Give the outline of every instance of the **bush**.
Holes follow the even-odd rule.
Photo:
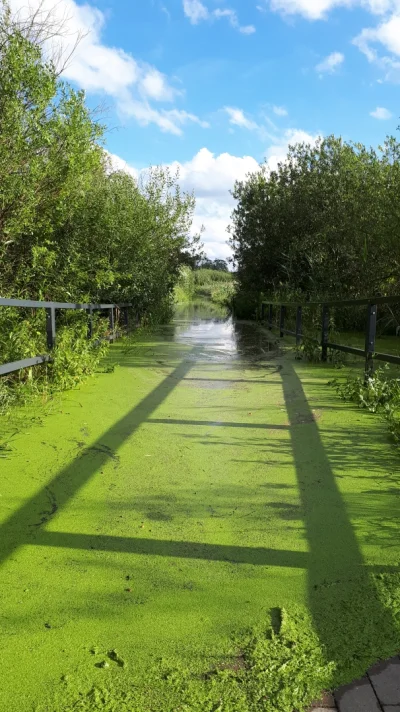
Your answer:
[[[108,330],[108,320],[97,315],[93,315],[93,325],[92,338],[88,340],[88,321],[86,312],[70,312],[63,314],[57,328],[56,346],[51,354],[52,359],[50,363],[18,371],[0,379],[0,414],[8,413],[12,405],[28,403],[34,396],[40,395],[50,399],[56,392],[74,387],[95,372],[108,347],[106,337]],[[44,310],[37,310],[31,319],[19,316],[16,309],[0,310],[0,316],[4,317],[0,324],[0,334],[8,333],[3,328],[11,328],[8,339],[3,337],[0,343],[0,363],[10,362],[39,355],[48,352],[45,334]]]
[[[210,299],[212,302],[223,305],[231,306],[233,297],[236,289],[236,284],[232,273],[210,269],[200,269],[194,272],[195,288],[195,293],[198,297]]]
[[[182,304],[192,301],[195,291],[195,280],[193,271],[187,266],[182,266],[180,269],[178,281],[175,287],[174,293],[175,303]]]
[[[340,396],[345,400],[356,403],[359,407],[367,410],[372,413],[380,413],[387,425],[389,431],[396,443],[400,443],[400,378],[392,378],[387,376],[390,367],[387,363],[385,367],[379,368],[372,374],[364,378],[349,376],[343,383],[336,380],[330,382]]]
[[[53,63],[44,57],[38,25],[41,13],[25,23],[13,19],[6,0],[0,0],[0,105],[2,139],[0,143],[1,220],[0,225],[0,294],[10,297],[50,301],[93,303],[133,303],[137,314],[144,323],[163,321],[171,316],[174,287],[180,276],[179,265],[196,255],[200,239],[189,236],[195,203],[193,195],[181,191],[177,175],[162,167],[150,169],[138,180],[123,171],[114,171],[102,146],[104,130],[85,103],[85,97],[60,79]],[[41,368],[28,369],[1,381],[1,408],[8,408],[12,400],[11,391],[33,393],[35,381],[38,390],[70,387],[94,370],[105,347],[104,342],[95,343],[104,331],[101,321],[96,321],[96,337],[89,343],[86,338],[87,323],[86,314],[65,314],[60,309],[57,342],[52,365]],[[44,310],[17,310],[0,308],[0,364],[47,353]]]

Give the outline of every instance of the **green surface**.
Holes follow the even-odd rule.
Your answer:
[[[281,690],[309,684],[312,691],[325,676],[316,674],[320,646],[325,662],[333,662],[332,684],[350,680],[378,658],[392,655],[399,647],[399,459],[378,419],[342,402],[327,384],[334,369],[306,365],[276,351],[263,330],[222,319],[204,322],[183,311],[172,326],[159,329],[137,343],[113,345],[108,360],[116,365],[114,373],[104,373],[64,397],[43,422],[17,432],[0,462],[1,560],[0,581],[1,711],[96,709],[146,712],[152,710],[290,710]],[[278,661],[268,674],[279,688],[271,692],[257,667],[257,660],[266,666]],[[273,608],[286,623],[273,634],[265,636]],[[288,652],[298,668],[286,678],[282,655]],[[242,632],[254,627],[256,632],[251,644]],[[94,687],[108,691],[83,696]],[[298,632],[284,642],[291,625]],[[301,689],[292,699],[307,700]]]

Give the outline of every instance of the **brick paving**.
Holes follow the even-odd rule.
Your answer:
[[[384,662],[378,663],[370,668],[364,677],[335,691],[333,695],[326,695],[324,699],[313,706],[311,712],[331,712],[335,711],[340,712],[400,712],[400,657],[396,656]]]

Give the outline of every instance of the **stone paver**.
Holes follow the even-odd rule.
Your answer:
[[[370,681],[367,676],[349,685],[343,687],[336,691],[334,696],[338,707],[339,712],[382,712],[382,708],[379,703]]]
[[[322,699],[312,705],[310,712],[328,712],[337,709],[336,706],[333,695],[329,693],[325,693]]]
[[[328,693],[317,703],[312,706],[310,712],[327,712],[335,710],[339,712],[400,712],[400,656],[396,656],[386,661],[380,662],[371,667],[363,678],[341,688],[332,695]]]
[[[368,675],[377,696],[382,706],[397,706],[397,709],[400,710],[400,657],[395,657],[391,659],[375,665],[368,670]],[[395,712],[393,709],[391,712]]]

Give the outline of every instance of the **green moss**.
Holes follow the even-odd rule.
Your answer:
[[[2,693],[0,709],[45,712],[100,709],[136,712],[220,712],[302,711],[321,690],[361,675],[370,663],[398,652],[400,599],[398,522],[399,460],[378,420],[341,401],[327,384],[333,369],[298,363],[290,353],[280,358],[264,334],[249,325],[237,326],[232,338],[242,359],[232,359],[226,345],[230,326],[220,315],[211,334],[207,323],[203,342],[197,326],[187,327],[183,311],[174,326],[142,332],[138,342],[113,345],[104,363],[104,373],[56,400],[50,417],[43,419],[39,406],[31,426],[3,442],[0,508]]]

